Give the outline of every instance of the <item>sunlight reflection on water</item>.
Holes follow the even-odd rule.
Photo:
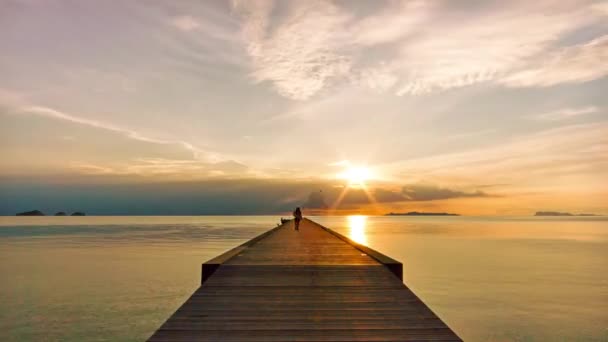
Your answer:
[[[349,237],[356,242],[363,244],[367,244],[366,232],[366,228],[367,216],[359,215],[353,215],[347,216],[349,231]]]

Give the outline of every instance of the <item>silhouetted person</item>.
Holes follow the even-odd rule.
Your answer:
[[[299,230],[299,226],[300,222],[302,219],[302,213],[300,208],[298,206],[293,213],[294,219],[294,226],[295,230]]]

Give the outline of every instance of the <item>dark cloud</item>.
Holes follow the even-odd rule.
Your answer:
[[[345,205],[365,204],[370,203],[370,199],[368,195],[361,189],[355,188],[347,188],[345,193],[340,202],[340,204]]]
[[[46,182],[29,177],[22,178],[0,177],[0,215],[10,215],[20,212],[37,209],[47,213],[62,211],[84,211],[90,214],[107,215],[194,215],[273,214],[291,212],[297,205],[309,209],[354,209],[372,202],[371,198],[380,203],[391,203],[411,201],[429,201],[453,198],[486,197],[491,196],[481,191],[468,192],[429,185],[408,185],[403,187],[402,191],[385,188],[369,188],[369,195],[361,188],[336,187],[334,182],[255,179],[213,179],[185,182],[144,182],[143,178],[120,176],[81,176],[59,178],[51,182]],[[241,167],[234,164],[235,169]]]
[[[366,191],[360,188],[331,187],[323,191],[316,191],[311,193],[307,201],[303,206],[307,208],[323,209],[328,208],[327,203],[335,203],[340,197],[341,199],[338,204],[338,208],[352,208],[352,206],[369,204],[373,201],[380,203],[401,202],[407,200],[402,193],[382,188],[378,188]]]
[[[304,208],[319,209],[325,209],[329,208],[325,200],[325,196],[322,190],[318,190],[320,191],[314,191],[310,193],[307,200],[303,205]]]
[[[423,185],[417,184],[415,185],[407,185],[402,187],[401,192],[384,188],[376,188],[372,190],[368,194],[362,189],[348,189],[340,202],[340,207],[351,207],[354,205],[361,205],[368,204],[373,200],[378,203],[389,203],[419,201],[427,201],[442,200],[456,198],[485,197],[490,197],[492,196],[480,190],[469,192],[440,187],[432,185]],[[336,199],[340,194],[335,191],[327,198]]]
[[[399,202],[407,200],[407,199],[402,193],[395,191],[385,189],[381,188],[377,188],[374,192],[374,197],[377,202],[385,203],[388,202]]]
[[[348,189],[341,202],[343,204],[368,204],[372,200],[379,203],[401,202],[407,200],[400,192],[394,191],[382,188],[371,189],[367,192],[362,189],[352,188],[353,189]]]
[[[34,180],[22,181],[0,179],[0,215],[11,215],[34,208],[50,214],[59,211],[84,211],[89,214],[108,215],[196,215],[273,214],[292,211],[295,206],[300,206],[305,200],[311,189],[323,187],[320,183],[251,179],[231,179],[182,182],[145,183],[119,178],[112,182],[108,181],[92,183],[82,176],[78,183],[61,182],[51,183],[42,183]],[[98,181],[100,177],[91,177]]]
[[[428,201],[449,199],[456,198],[485,197],[490,197],[487,193],[477,190],[472,192],[468,192],[435,186],[433,185],[406,185],[401,189],[406,201]]]

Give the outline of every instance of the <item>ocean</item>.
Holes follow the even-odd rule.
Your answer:
[[[490,217],[325,216],[312,219],[404,263],[404,281],[429,307],[466,341],[608,341],[608,217]],[[279,216],[107,217],[0,217],[0,341],[142,341],[151,335],[199,285],[201,263],[275,226],[279,221]]]

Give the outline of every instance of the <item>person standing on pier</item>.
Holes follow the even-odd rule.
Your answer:
[[[299,226],[300,222],[302,219],[302,213],[300,207],[297,207],[293,213],[294,219],[294,227],[296,231],[299,231]]]

